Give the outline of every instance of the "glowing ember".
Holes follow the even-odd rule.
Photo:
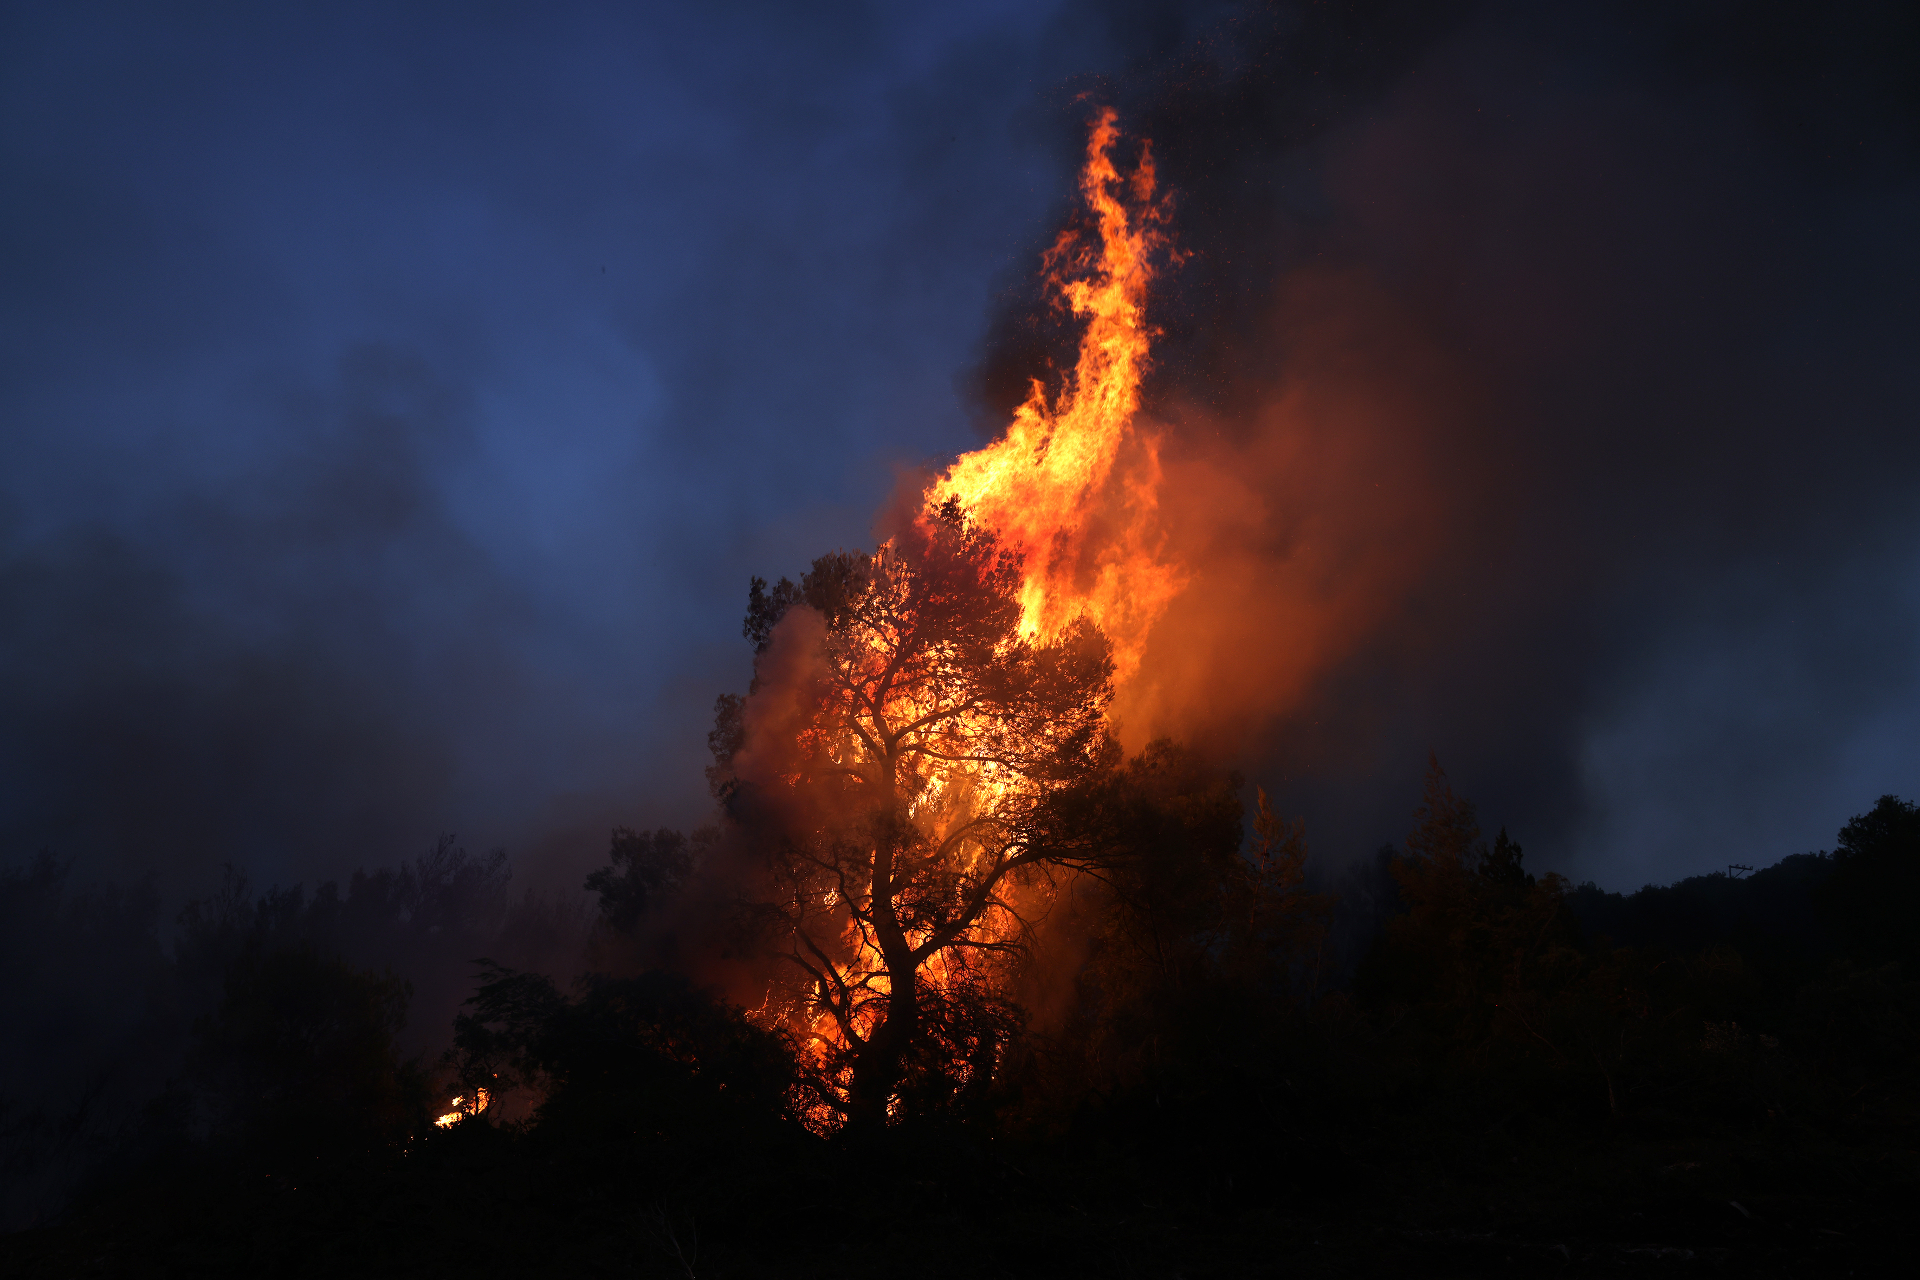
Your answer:
[[[464,1096],[454,1096],[449,1105],[454,1109],[436,1118],[434,1123],[437,1127],[450,1128],[462,1120],[480,1114],[486,1110],[490,1102],[489,1092],[484,1088],[477,1088],[470,1099]]]
[[[1130,177],[1117,171],[1110,154],[1119,135],[1114,111],[1105,109],[1094,123],[1080,185],[1100,231],[1097,251],[1070,229],[1062,234],[1044,258],[1048,282],[1074,314],[1087,320],[1073,375],[1053,404],[1037,379],[1003,438],[961,458],[928,491],[933,501],[956,495],[980,524],[998,531],[1004,546],[1025,556],[1026,572],[1021,594],[1024,630],[1047,640],[1084,612],[1113,643],[1117,678],[1123,682],[1138,669],[1147,634],[1185,582],[1179,567],[1165,561],[1157,519],[1157,440],[1133,426],[1152,335],[1143,313],[1157,258],[1168,253],[1166,204],[1157,195],[1150,143]]]

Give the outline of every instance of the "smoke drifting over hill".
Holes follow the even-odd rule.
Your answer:
[[[747,574],[797,572],[816,551],[864,542],[897,468],[964,452],[1071,349],[1074,328],[1035,294],[1037,256],[1059,228],[1091,103],[1113,104],[1127,136],[1151,138],[1183,263],[1156,284],[1146,418],[1163,437],[1164,516],[1196,572],[1154,640],[1156,680],[1121,708],[1128,737],[1180,733],[1268,781],[1335,859],[1398,835],[1428,747],[1547,863],[1622,886],[1808,846],[1877,792],[1913,788],[1916,595],[1915,153],[1911,20],[1896,7],[1368,5],[984,9],[888,26],[851,9],[810,24],[611,24],[585,11],[541,28],[342,11],[330,22],[115,19],[90,38],[53,13],[15,18],[10,84],[7,357],[0,834],[17,861],[47,848],[112,877],[159,870],[168,893],[208,892],[222,861],[287,881],[415,856],[447,829],[571,884],[614,824],[700,821],[703,724],[712,695],[745,679],[733,623]]]
[[[1153,139],[1186,261],[1162,297],[1148,412],[1163,437],[1164,519],[1194,579],[1154,638],[1151,684],[1120,709],[1134,738],[1170,731],[1285,776],[1289,801],[1358,845],[1357,814],[1386,815],[1427,743],[1473,779],[1474,791],[1575,873],[1635,884],[1745,848],[1819,838],[1801,817],[1910,783],[1916,732],[1916,520],[1920,263],[1904,232],[1919,212],[1920,108],[1892,50],[1913,48],[1913,24],[1890,9],[1793,16],[1761,8],[1457,7],[1371,5],[1249,13],[1112,87],[1132,128]],[[975,382],[993,418],[1026,376],[1055,365],[1058,318],[1017,292],[995,327]]]
[[[1275,1160],[1243,1102],[1296,1089],[1275,1021],[1233,1018],[1113,956],[1169,927],[1196,973],[1225,967],[1292,1010],[1382,956],[1358,1035],[1383,1075],[1325,1057],[1326,1096],[1443,1099],[1395,1074],[1456,1052],[1389,1008],[1450,964],[1483,1024],[1527,948],[1590,946],[1597,986],[1561,1011],[1570,1037],[1649,1003],[1572,917],[1683,949],[1740,939],[1748,906],[1779,907],[1806,947],[1767,978],[1786,1031],[1746,1036],[1705,964],[1636,1071],[1808,1045],[1835,1060],[1805,1096],[1856,1105],[1852,1044],[1905,1054],[1864,1011],[1840,1041],[1806,1009],[1880,1009],[1879,978],[1802,984],[1859,931],[1809,914],[1827,874],[1884,926],[1892,879],[1822,857],[1623,899],[1602,891],[1800,853],[1883,794],[1920,792],[1920,87],[1920,17],[1897,5],[1373,3],[631,9],[552,3],[521,14],[426,4],[286,10],[13,7],[0,37],[0,913],[10,970],[0,1062],[0,1228],[41,1220],[157,1133],[191,1147],[233,1102],[235,1134],[302,1119],[303,1081],[361,1078],[330,1105],[387,1144],[444,1092],[448,1029],[486,955],[480,1009],[465,1020],[469,1099],[512,1031],[682,1020],[705,1036],[812,1023],[818,1088],[879,1129],[907,1064],[853,1067],[882,990],[909,1026],[916,966],[951,943],[1042,959],[1027,975],[928,965],[934,1085],[999,1080],[1028,1013],[1045,1034],[1087,1015],[1086,1062],[1160,1042],[1125,1010],[1155,1007],[1215,1078],[1221,1026],[1257,1029],[1220,1118],[1249,1159],[1313,1180],[1320,1158]],[[1035,797],[976,813],[972,779],[914,792],[915,840],[986,861],[901,895],[921,934],[871,904],[873,840],[815,841],[859,856],[785,898],[892,934],[827,960],[785,1014],[734,926],[749,873],[802,846],[714,818],[703,770],[715,696],[749,686],[738,612],[751,574],[775,579],[925,521],[931,478],[966,492],[1026,564],[985,612],[1114,649],[1116,730],[1134,757],[1081,814],[1132,883],[1066,906],[1030,953],[986,909],[1009,850],[1072,825]],[[761,657],[761,693],[716,733],[719,783],[786,785],[823,635],[847,634],[800,608]],[[1389,873],[1433,749],[1424,826],[1453,831],[1454,900]],[[1002,483],[1071,421],[1086,447],[1085,485]],[[1538,1088],[1600,1105],[1585,1065],[1527,1026],[1496,1034],[1555,1055]],[[745,1168],[702,1131],[734,1098],[672,1117],[702,1161]],[[949,711],[987,775],[1009,756],[958,694]],[[687,984],[736,974],[747,1022]],[[1075,737],[1088,773],[1108,763],[1096,716]],[[1030,765],[1062,717],[1023,711]],[[1105,666],[1082,663],[1083,708],[1106,708]],[[1161,1131],[1199,1136],[1140,1076]],[[657,971],[560,992],[579,968]],[[1155,573],[1095,577],[1113,546]],[[903,706],[858,693],[834,725]],[[1470,1099],[1509,1101],[1477,1056]],[[1067,603],[1098,613],[1107,640],[1076,631]],[[1506,1119],[1458,1112],[1484,1147]],[[1110,870],[1055,848],[1048,868]],[[815,1016],[841,978],[838,1030]],[[1273,911],[1240,911],[1257,879]]]

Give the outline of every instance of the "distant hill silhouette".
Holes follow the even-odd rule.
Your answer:
[[[1869,812],[1855,816],[1839,831],[1834,851],[1792,855],[1750,874],[1716,872],[1661,886],[1648,885],[1629,895],[1603,891],[1590,881],[1567,893],[1567,902],[1591,942],[1687,953],[1718,947],[1735,947],[1752,963],[1777,975],[1845,957],[1872,965],[1895,961],[1911,967],[1916,958],[1915,904],[1920,901],[1920,807],[1887,794]]]
[[[1568,892],[1567,902],[1589,939],[1619,946],[1688,952],[1733,945],[1758,964],[1796,966],[1830,958],[1839,952],[1839,940],[1821,918],[1815,896],[1834,871],[1834,858],[1822,852],[1792,855],[1746,876],[1719,872],[1687,878],[1665,886],[1648,885],[1631,894],[1604,891],[1590,881]]]

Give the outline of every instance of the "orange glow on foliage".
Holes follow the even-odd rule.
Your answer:
[[[1138,671],[1149,633],[1186,581],[1184,569],[1167,559],[1160,520],[1158,440],[1135,423],[1152,334],[1144,315],[1158,263],[1173,257],[1149,146],[1131,173],[1122,174],[1111,156],[1121,136],[1110,108],[1094,120],[1079,185],[1098,237],[1065,230],[1043,257],[1045,279],[1058,302],[1084,323],[1075,366],[1054,397],[1037,379],[1001,439],[958,460],[921,495],[919,525],[904,537],[932,544],[957,535],[939,527],[959,517],[991,536],[1008,558],[981,572],[1004,574],[1019,617],[1006,619],[1020,651],[1097,654],[1085,707],[1037,716],[945,705],[941,677],[919,683],[896,675],[899,619],[826,637],[821,652],[865,730],[840,715],[815,720],[792,741],[803,759],[852,774],[871,769],[875,742],[930,733],[905,768],[878,788],[898,796],[913,834],[897,854],[874,852],[858,881],[792,886],[791,917],[825,926],[796,958],[812,979],[762,1003],[757,1019],[793,1032],[817,1085],[797,1101],[811,1128],[831,1132],[851,1114],[859,1053],[896,1014],[885,930],[903,927],[890,946],[926,1008],[987,1009],[1009,984],[1024,916],[1044,912],[1052,880],[1005,870],[1021,861],[1016,831],[1053,784],[1045,752],[1075,740],[1083,752],[1102,739],[1112,688]],[[961,1036],[976,1047],[948,1063],[955,1088],[996,1069],[998,1033],[977,1028]],[[881,546],[864,572],[877,584],[891,581],[902,550],[898,539]],[[952,912],[976,889],[985,908],[955,927]]]

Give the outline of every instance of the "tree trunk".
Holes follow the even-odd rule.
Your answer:
[[[917,987],[911,968],[889,964],[892,990],[884,1023],[874,1029],[855,1061],[847,1129],[864,1133],[884,1128],[888,1119],[887,1108],[903,1080],[906,1057],[918,1033],[919,1012]]]
[[[907,821],[903,806],[896,796],[885,823],[877,833],[872,882],[874,929],[890,984],[886,1020],[869,1035],[867,1044],[855,1059],[848,1125],[850,1129],[873,1130],[886,1126],[888,1108],[902,1080],[906,1060],[919,1034],[919,1001],[911,948],[895,912],[893,873],[896,855],[904,837]]]

